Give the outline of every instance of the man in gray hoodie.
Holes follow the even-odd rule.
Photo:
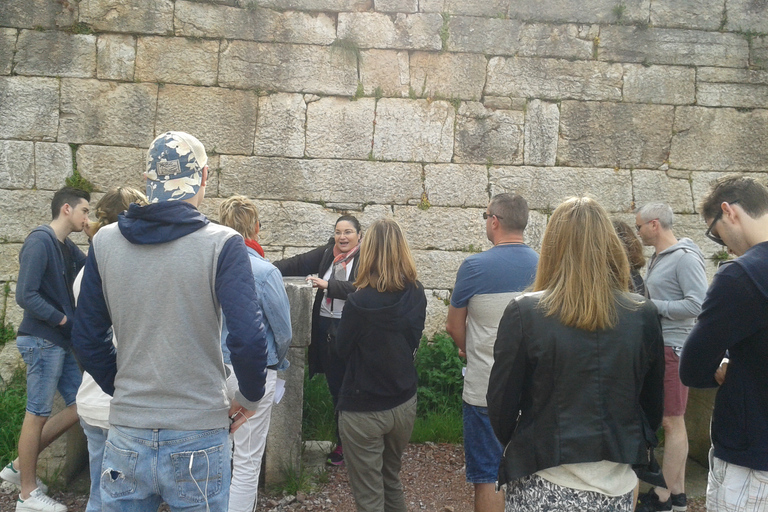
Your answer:
[[[665,434],[665,451],[662,469],[668,488],[656,488],[641,496],[637,508],[638,512],[669,511],[683,512],[687,509],[684,485],[685,481],[685,467],[688,451],[688,442],[684,419],[688,390],[679,380],[679,356],[686,338],[700,312],[707,287],[704,258],[698,246],[688,238],[677,239],[672,231],[673,217],[672,209],[667,204],[655,203],[646,205],[636,210],[636,229],[645,246],[653,246],[655,251],[648,264],[645,278],[648,295],[659,311],[664,336],[666,368],[664,385],[665,399],[663,423]]]

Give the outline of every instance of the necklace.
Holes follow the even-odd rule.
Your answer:
[[[496,244],[495,245],[495,246],[508,245],[524,245],[524,242],[500,242]]]

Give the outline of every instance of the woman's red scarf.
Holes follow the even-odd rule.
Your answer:
[[[252,239],[245,239],[245,242],[246,246],[256,251],[261,257],[265,257],[265,254],[263,249],[258,242]]]

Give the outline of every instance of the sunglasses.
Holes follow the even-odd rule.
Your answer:
[[[716,223],[721,219],[723,214],[723,210],[721,208],[714,217],[712,223],[708,227],[704,235],[709,239],[720,245],[726,246],[724,241],[718,236],[711,233],[712,230]],[[740,201],[736,200],[729,203],[727,203],[731,205],[736,204]]]
[[[484,220],[486,220],[491,217],[495,217],[498,219],[503,219],[503,217],[494,214],[490,214],[486,212],[483,212],[482,216]]]

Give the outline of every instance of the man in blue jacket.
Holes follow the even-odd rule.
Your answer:
[[[746,511],[768,510],[768,356],[768,189],[752,178],[740,176],[726,176],[716,181],[699,208],[708,226],[706,236],[727,247],[737,258],[721,266],[708,289],[701,313],[683,348],[680,363],[680,376],[683,383],[692,387],[704,388],[720,386],[716,396],[711,427],[712,447],[710,454],[706,505],[708,511]],[[730,362],[719,369],[724,357]]]
[[[109,417],[110,427],[103,460],[101,486],[103,511],[156,510],[164,500],[174,511],[196,506],[204,510],[224,511],[228,502],[231,473],[228,436],[252,415],[265,391],[267,353],[262,311],[258,304],[253,276],[243,237],[230,228],[211,223],[198,209],[204,197],[208,171],[206,150],[197,138],[182,132],[166,132],[155,139],[149,148],[146,171],[148,206],[133,204],[114,223],[100,229],[93,239],[85,267],[73,333],[73,345],[80,362],[107,394],[113,395]],[[227,400],[226,373],[220,339],[223,312],[230,330],[226,341],[239,386],[231,403]],[[111,326],[118,341],[116,350],[107,334]]]
[[[15,299],[24,312],[18,331],[17,346],[27,366],[27,404],[19,441],[19,457],[0,471],[0,477],[20,486],[21,490],[16,507],[16,511],[64,512],[67,508],[44,494],[48,490],[36,477],[37,459],[41,451],[77,422],[76,395],[82,377],[71,350],[70,336],[75,307],[71,284],[85,261],[85,254],[67,237],[73,232],[82,232],[88,221],[90,194],[82,190],[65,187],[55,193],[51,203],[52,219],[50,224],[37,227],[28,235],[20,252],[20,266]],[[51,416],[54,397],[57,387],[67,405],[63,411]]]

